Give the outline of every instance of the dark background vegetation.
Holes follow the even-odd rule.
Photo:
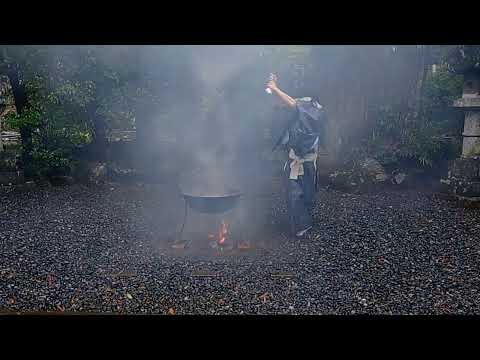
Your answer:
[[[27,178],[75,174],[91,162],[116,163],[148,175],[177,174],[187,167],[207,161],[218,161],[215,154],[222,153],[226,162],[255,157],[260,161],[279,159],[270,152],[281,125],[281,117],[274,99],[265,94],[263,85],[270,72],[278,72],[281,87],[294,96],[318,95],[328,112],[329,121],[325,147],[325,162],[334,166],[367,157],[375,158],[388,169],[407,168],[426,169],[432,173],[445,171],[446,162],[459,154],[463,114],[450,107],[453,100],[461,96],[463,78],[449,71],[445,56],[460,46],[412,45],[392,46],[383,45],[365,46],[139,46],[0,46],[0,74],[8,83],[3,97],[12,96],[17,111],[2,114],[2,129],[20,131],[22,143],[20,162]],[[110,141],[119,130],[135,133],[135,140],[131,143]],[[5,169],[13,166],[13,160],[3,150],[2,165]]]

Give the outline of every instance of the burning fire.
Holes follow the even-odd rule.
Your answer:
[[[228,229],[226,224],[225,221],[222,221],[219,231],[218,241],[221,246],[225,241],[228,233]]]
[[[214,240],[219,244],[217,245],[222,245],[225,243],[228,233],[228,227],[225,221],[223,219],[216,235],[212,234],[209,234],[208,237],[210,240]]]

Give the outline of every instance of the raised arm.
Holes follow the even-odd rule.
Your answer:
[[[296,101],[290,96],[280,89],[277,85],[277,78],[276,76],[272,74],[271,79],[267,84],[266,83],[267,88],[271,89],[274,94],[283,102],[288,106],[294,108],[296,105]]]

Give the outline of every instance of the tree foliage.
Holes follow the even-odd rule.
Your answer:
[[[148,123],[161,123],[164,128],[188,128],[188,122],[178,122],[179,118],[213,113],[219,100],[203,86],[209,75],[198,72],[191,60],[203,50],[193,46],[0,46],[0,73],[9,76],[15,82],[18,113],[8,116],[8,125],[21,131],[23,148],[34,175],[67,170],[75,160],[75,150],[80,147],[92,149],[94,156],[101,156],[110,129],[135,129]],[[269,118],[268,111],[271,107],[263,90],[263,84],[270,71],[280,73],[281,85],[294,96],[303,95],[305,86],[312,95],[317,91],[330,91],[314,81],[327,81],[330,87],[342,87],[332,98],[345,102],[350,95],[346,90],[351,87],[377,86],[366,76],[357,81],[362,72],[376,76],[377,80],[396,86],[390,77],[408,67],[418,67],[419,82],[404,92],[413,94],[407,104],[398,102],[387,87],[377,92],[382,95],[369,102],[369,117],[373,122],[367,123],[369,136],[361,150],[365,153],[391,163],[408,159],[422,166],[430,166],[443,157],[453,156],[458,148],[461,123],[461,115],[450,108],[450,103],[461,95],[462,77],[453,73],[458,73],[467,66],[478,66],[478,46],[429,46],[430,55],[439,66],[435,73],[428,71],[429,60],[423,56],[422,63],[414,60],[418,46],[308,46],[296,45],[274,46],[245,46],[245,51],[256,52],[253,62],[246,64],[222,85],[222,96],[226,96],[232,108],[242,109],[241,118],[244,128],[257,126],[259,120]],[[302,77],[306,79],[306,84],[296,81]],[[343,80],[334,82],[340,73]],[[339,109],[346,108],[346,104],[340,104]],[[381,66],[374,60],[382,60]],[[325,76],[316,77],[317,72]],[[186,108],[192,109],[188,115]]]
[[[3,47],[2,65],[8,71],[15,71],[26,95],[26,102],[21,111],[7,117],[7,124],[29,135],[28,144],[23,144],[31,163],[25,164],[32,175],[44,175],[52,172],[67,171],[72,162],[75,148],[87,145],[96,141],[105,141],[105,129],[118,126],[132,127],[134,118],[133,101],[135,95],[141,91],[131,86],[137,85],[132,80],[132,70],[124,65],[135,66],[127,61],[115,62],[111,60],[110,49],[96,46],[67,46],[63,47],[31,46]]]
[[[418,114],[411,108],[406,108],[401,105],[386,104],[376,109],[374,115],[375,121],[370,138],[367,143],[368,152],[374,155],[384,163],[396,163],[406,160],[414,161],[422,166],[431,166],[440,160],[451,158],[457,154],[460,144],[458,136],[461,132],[462,121],[460,113],[450,107],[455,99],[461,97],[463,80],[461,76],[451,74],[445,66],[441,66],[435,73],[428,74],[424,87],[423,98],[423,107]]]

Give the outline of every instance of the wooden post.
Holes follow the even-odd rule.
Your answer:
[[[2,114],[1,107],[2,99],[5,95],[6,97],[6,91],[4,91],[4,83],[3,78],[4,77],[0,76],[0,152],[3,152],[3,147],[2,128]]]
[[[3,144],[2,127],[2,117],[0,113],[0,152],[3,152],[4,148],[3,149]],[[1,93],[0,91],[0,95],[1,97]]]

